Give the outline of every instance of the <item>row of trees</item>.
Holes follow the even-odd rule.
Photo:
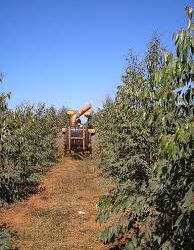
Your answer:
[[[101,240],[105,243],[113,243],[116,249],[194,249],[194,221],[192,180],[194,168],[194,91],[193,87],[194,73],[193,55],[194,51],[194,26],[192,17],[193,13],[192,8],[186,7],[188,18],[188,27],[174,35],[176,51],[175,55],[166,52],[162,47],[159,39],[156,35],[149,44],[144,60],[139,60],[131,51],[128,56],[126,69],[114,100],[107,99],[102,109],[95,114],[94,122],[98,136],[98,145],[96,159],[104,177],[112,177],[115,182],[115,187],[100,199],[98,206],[99,212],[97,219],[104,227],[100,235]]]
[[[11,94],[5,94],[1,93],[0,96],[0,204],[9,203],[21,198],[29,193],[34,191],[35,186],[35,181],[39,178],[45,167],[49,166],[56,161],[58,154],[56,144],[57,135],[67,119],[65,109],[63,108],[58,111],[53,107],[48,108],[43,104],[36,105],[24,104],[17,106],[15,110],[8,109],[8,102]]]

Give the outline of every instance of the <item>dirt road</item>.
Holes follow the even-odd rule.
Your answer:
[[[106,250],[108,248],[98,241],[99,227],[95,221],[97,213],[96,206],[96,202],[103,191],[99,184],[99,177],[95,165],[91,161],[87,160],[82,161],[78,160],[74,160],[67,158],[51,169],[41,183],[41,187],[42,191],[38,194],[31,197],[28,200],[12,205],[1,214],[0,223],[5,222],[9,224],[11,229],[17,231],[18,238],[15,243],[19,250],[65,250],[69,249],[74,250],[87,250],[91,249],[96,250]]]

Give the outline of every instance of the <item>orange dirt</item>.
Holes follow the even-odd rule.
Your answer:
[[[98,250],[104,250],[109,249],[98,240],[99,226],[95,221],[97,213],[96,206],[99,197],[104,191],[99,185],[99,177],[94,163],[88,160],[78,161],[67,158],[51,169],[51,171],[47,173],[45,178],[40,185],[42,191],[36,195],[30,197],[29,199],[7,207],[0,211],[1,213],[0,224],[5,223],[9,225],[12,230],[17,231],[18,238],[15,242],[15,247],[22,250],[63,250],[68,249],[81,250],[87,250],[91,249]]]

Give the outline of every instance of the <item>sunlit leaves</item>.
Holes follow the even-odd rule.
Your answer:
[[[192,183],[193,179],[194,149],[194,90],[193,86],[194,74],[193,54],[194,50],[194,40],[193,35],[194,27],[192,18],[193,12],[192,8],[187,7],[188,21],[188,27],[174,35],[176,54],[170,54],[161,49],[157,39],[149,44],[145,64],[138,61],[137,57],[130,54],[126,71],[122,78],[123,83],[119,86],[115,100],[105,104],[102,110],[97,111],[95,124],[97,129],[99,141],[99,151],[97,158],[104,176],[112,176],[119,183],[99,204],[99,215],[97,219],[100,223],[104,222],[106,227],[101,235],[101,240],[106,243],[113,242],[122,249],[193,249],[194,243],[193,206],[192,202],[193,196]]]
[[[56,138],[58,133],[61,129],[65,122],[66,116],[64,108],[58,111],[53,107],[48,108],[43,104],[36,105],[26,104],[19,105],[15,110],[8,109],[7,104],[9,97],[9,95],[1,93],[0,98],[0,204],[7,202],[12,202],[26,195],[33,190],[33,182],[38,175],[42,170],[42,168],[50,165],[55,162],[57,157]]]

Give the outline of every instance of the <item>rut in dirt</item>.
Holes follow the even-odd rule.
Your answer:
[[[96,204],[99,198],[104,192],[100,185],[100,179],[99,174],[95,165],[91,160],[74,160],[67,158],[54,167],[47,174],[41,185],[42,191],[38,194],[31,197],[26,201],[20,202],[11,206],[10,208],[5,210],[2,215],[1,222],[6,222],[10,226],[11,230],[16,230],[18,236],[14,246],[21,250],[66,250],[64,249],[87,250],[91,249],[98,250],[109,249],[101,243],[98,238],[99,232],[99,226],[95,221],[97,215]]]

